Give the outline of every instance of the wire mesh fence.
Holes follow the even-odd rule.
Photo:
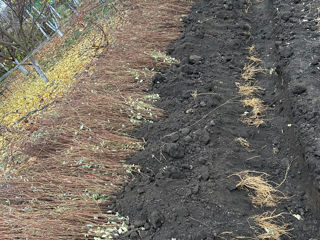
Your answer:
[[[24,12],[22,15],[23,18],[29,18],[26,22],[31,21],[36,26],[36,30],[40,32],[43,36],[40,42],[20,61],[16,58],[12,57],[10,64],[12,66],[6,66],[6,61],[1,62],[0,68],[4,71],[4,74],[0,76],[0,84],[9,76],[18,69],[22,71],[24,74],[28,75],[28,73],[23,66],[34,56],[43,48],[45,47],[52,37],[58,36],[63,37],[63,33],[61,32],[61,28],[68,23],[73,14],[77,15],[78,15],[78,8],[87,2],[87,0],[68,0],[59,5],[55,5],[55,2],[52,0],[47,2],[47,7],[48,11],[45,13],[49,16],[45,16],[44,6],[42,9],[41,6],[41,2],[36,0],[37,1],[30,1],[30,4],[25,6]],[[8,16],[6,15],[10,15],[8,10],[9,6],[5,3],[10,2],[14,3],[16,1],[4,0],[0,0],[0,27],[7,22],[7,24],[9,23]],[[68,8],[72,12],[66,16],[62,16],[62,13],[58,11],[60,7]],[[34,66],[39,74],[44,76],[43,79],[47,82],[48,80],[42,72],[41,68],[39,64],[35,64]],[[103,0],[98,0],[104,7],[107,3]],[[0,54],[0,58],[4,59],[3,54]],[[0,40],[0,47],[3,48],[3,47]],[[16,46],[13,46],[12,49],[16,49]],[[22,20],[17,19],[18,22]],[[41,21],[40,19],[45,19]]]

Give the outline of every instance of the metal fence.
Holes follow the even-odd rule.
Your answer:
[[[44,47],[46,43],[50,41],[51,38],[56,36],[57,34],[61,37],[60,30],[58,31],[54,31],[51,37],[45,37],[47,38],[43,41],[30,53],[21,61],[17,64],[15,66],[0,77],[0,84],[10,75],[19,68],[23,66],[26,62],[40,50]],[[71,0],[75,3],[77,4],[74,4],[80,6],[80,1],[78,0]],[[64,25],[69,23],[69,21],[67,21]],[[0,0],[0,4],[2,1]],[[61,27],[63,27],[62,25]],[[100,1],[101,3],[101,0]]]

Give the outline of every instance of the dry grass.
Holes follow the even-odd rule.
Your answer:
[[[254,44],[248,48],[249,52],[249,56],[246,58],[250,61],[244,66],[242,75],[241,76],[244,81],[244,84],[236,83],[236,85],[239,89],[238,91],[239,95],[245,97],[241,101],[244,107],[248,110],[243,115],[243,121],[249,125],[258,127],[264,123],[264,115],[267,109],[260,98],[256,95],[265,90],[263,88],[256,86],[255,78],[257,73],[264,73],[267,71],[260,66],[262,60],[257,57],[257,53]],[[280,184],[276,186],[268,180],[269,175],[265,173],[261,172],[246,170],[231,175],[239,177],[240,181],[238,182],[237,187],[249,191],[249,196],[253,205],[259,207],[275,207],[283,200],[288,199],[278,188],[283,184],[286,179],[290,165],[289,165],[284,179]],[[254,229],[256,233],[256,238],[238,236],[231,239],[249,239],[262,240],[266,239],[273,240],[280,240],[282,236],[290,236],[289,232],[288,225],[280,221],[282,217],[282,214],[275,215],[274,212],[267,212],[263,214],[255,216],[251,218],[258,227]],[[244,147],[248,148],[249,145],[245,139],[237,138],[236,140]],[[248,9],[251,4],[251,0],[248,0]]]
[[[259,65],[262,61],[261,59],[257,57],[257,53],[254,45],[252,45],[248,48],[249,54],[250,55],[246,58],[249,60],[249,63],[244,65],[242,76],[241,74],[243,80],[247,81],[251,80],[255,80],[255,75],[258,73],[266,73],[266,69],[260,67]]]
[[[241,137],[239,137],[234,140],[239,143],[242,147],[247,148],[251,147],[250,146],[249,142],[245,139]]]
[[[318,26],[320,26],[320,7],[318,7],[317,10],[318,16],[315,21],[316,21]]]
[[[255,56],[256,54],[255,46],[254,45],[250,45],[252,46],[248,47],[250,57],[251,56]]]
[[[177,0],[170,1],[162,0],[141,1],[129,0],[117,7],[122,16],[110,19],[115,21],[108,30],[109,45],[105,47],[101,54],[97,55],[84,72],[78,74],[78,82],[72,86],[71,92],[51,105],[46,111],[25,119],[25,130],[20,133],[26,135],[22,144],[11,142],[10,161],[6,166],[10,171],[4,172],[0,182],[0,233],[1,239],[92,239],[113,232],[122,222],[121,218],[108,214],[108,199],[121,188],[123,183],[129,179],[123,161],[143,147],[143,143],[129,137],[126,134],[139,123],[156,119],[164,113],[160,110],[152,107],[153,96],[144,96],[144,92],[149,86],[152,72],[144,69],[159,69],[169,65],[161,59],[155,59],[147,53],[154,51],[163,52],[168,44],[177,38],[182,24],[178,19],[182,14],[186,14],[191,3]],[[144,81],[137,81],[134,72],[145,72]],[[135,171],[131,167],[130,172]]]
[[[243,67],[242,79],[246,80],[244,81],[255,80],[255,75],[258,73],[266,73],[266,69],[260,67],[259,65],[262,61],[258,56],[257,58],[257,53],[254,45],[251,45],[248,49],[249,55],[247,58],[249,61],[250,62]]]
[[[241,96],[248,97],[252,96],[261,92],[265,90],[264,89],[260,87],[253,85],[246,84],[244,85],[239,84],[241,83],[236,83],[236,86],[239,88],[238,92]]]
[[[266,108],[263,103],[261,99],[256,96],[259,92],[264,91],[264,89],[255,85],[255,78],[257,73],[264,73],[267,71],[258,65],[263,61],[259,57],[258,59],[254,44],[248,48],[249,52],[249,57],[246,57],[249,59],[249,63],[245,64],[241,76],[244,81],[244,84],[236,83],[236,85],[239,89],[238,91],[239,95],[245,97],[241,101],[244,107],[250,109],[247,109],[251,112],[246,112],[243,117],[243,121],[249,125],[258,127],[264,123],[264,115]]]
[[[250,55],[252,56],[247,57],[247,59],[255,63],[260,63],[263,61],[261,59],[255,56]]]
[[[294,230],[288,227],[290,226],[284,222],[283,213],[275,214],[275,211],[267,211],[260,215],[256,215],[248,219],[249,224],[251,229],[255,232],[255,237],[241,236],[235,235],[232,231],[223,232],[218,235],[219,239],[227,240],[230,239],[236,239],[259,240],[280,240],[285,236],[289,238],[291,237],[290,231]]]
[[[258,127],[264,123],[264,114],[266,110],[266,108],[261,99],[259,98],[254,97],[250,98],[247,98],[240,101],[242,102],[244,107],[249,108],[250,108],[250,112],[249,114],[244,116],[243,121],[249,125]]]
[[[198,98],[198,96],[215,95],[217,95],[217,93],[211,92],[198,93],[197,89],[196,91],[195,89],[191,94],[191,95],[194,99],[194,100]]]
[[[287,199],[282,192],[277,189],[277,188],[272,186],[270,182],[267,179],[269,175],[265,173],[261,172],[253,171],[245,170],[247,171],[242,171],[234,174],[231,176],[237,176],[240,180],[236,187],[240,188],[245,189],[251,192],[250,194],[250,198],[253,204],[253,205],[262,207],[266,206],[267,207],[275,207],[280,202],[285,199]]]
[[[283,222],[283,213],[277,214],[276,215],[274,211],[270,212],[269,211],[259,215],[257,215],[250,218],[254,221],[255,225],[259,226],[258,230],[256,227],[252,227],[255,231],[257,235],[256,238],[258,240],[281,240],[283,236],[286,236],[290,238],[290,231],[293,229],[289,229],[289,225]]]
[[[263,68],[259,67],[257,63],[255,62],[251,62],[247,64],[246,63],[243,69],[244,71],[241,76],[245,81],[254,80],[257,73],[264,73],[267,71]]]

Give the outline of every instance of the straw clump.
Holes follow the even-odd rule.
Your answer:
[[[245,81],[242,83],[235,83],[238,88],[238,95],[245,97],[241,101],[244,107],[250,110],[243,115],[243,122],[249,125],[258,127],[264,123],[264,114],[266,110],[267,110],[262,101],[258,96],[260,92],[264,91],[264,89],[256,85],[255,77],[259,73],[265,73],[266,71],[265,69],[259,66],[262,61],[257,55],[254,44],[248,48],[249,52],[249,56],[247,58],[249,61],[249,63],[245,64],[243,68],[243,72],[240,77]]]
[[[245,64],[245,66],[243,68],[244,71],[241,76],[245,81],[254,80],[257,73],[264,73],[265,71],[266,70],[258,66],[259,65],[255,62],[250,62],[252,63]]]
[[[283,222],[283,213],[277,214],[273,211],[272,212],[268,211],[260,215],[257,215],[250,218],[254,221],[254,223],[260,228],[254,228],[257,234],[256,239],[261,240],[280,240],[284,236],[290,237],[291,236],[290,231],[293,230],[289,228],[289,225]]]
[[[264,89],[260,87],[255,85],[245,84],[243,85],[237,82],[236,85],[239,89],[238,88],[238,92],[241,96],[250,97],[248,96],[253,96],[260,93],[260,92],[264,91]]]
[[[274,207],[283,200],[288,198],[281,192],[277,188],[272,186],[268,180],[267,181],[268,174],[260,172],[245,170],[234,174],[231,176],[237,176],[240,180],[236,186],[239,188],[245,189],[251,192],[250,194],[250,198],[253,204],[253,205],[261,207]]]
[[[236,138],[235,141],[239,143],[242,147],[247,148],[251,147],[250,146],[249,142],[244,138],[240,137]]]

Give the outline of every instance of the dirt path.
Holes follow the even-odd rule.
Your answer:
[[[298,23],[303,18],[298,11],[314,1],[276,1],[268,0],[248,6],[246,1],[212,1],[200,0],[195,3],[189,16],[184,18],[186,28],[179,40],[168,47],[168,53],[182,62],[153,76],[153,92],[160,94],[161,100],[156,104],[167,112],[167,117],[158,122],[143,126],[134,136],[146,139],[147,144],[144,151],[139,152],[127,162],[142,166],[142,173],[135,173],[131,182],[118,197],[114,207],[122,214],[130,217],[131,229],[122,239],[191,239],[248,239],[269,234],[267,239],[289,239],[284,231],[279,238],[267,227],[258,224],[253,217],[282,214],[273,224],[283,227],[290,232],[291,239],[304,240],[318,239],[320,235],[320,217],[316,210],[319,199],[316,180],[318,159],[316,143],[318,120],[317,99],[311,103],[304,99],[314,99],[314,92],[317,86],[315,79],[319,77],[318,61],[314,60],[306,65],[303,74],[296,65],[299,58],[306,62],[311,53],[313,59],[319,49],[310,39],[311,51],[304,51],[302,37],[311,37],[305,34],[306,28]],[[250,169],[252,176],[264,176],[281,199],[270,204],[255,204],[250,197],[256,193],[237,187],[239,177],[230,175]],[[254,118],[254,107],[245,107],[245,100],[259,99],[266,109],[260,109]],[[243,80],[244,67],[250,65],[259,71],[248,81]],[[258,90],[254,94],[240,93],[240,86],[255,86]],[[298,84],[291,78],[300,73]],[[310,33],[319,38],[315,30]],[[308,83],[303,81],[302,75],[308,79]],[[283,199],[279,189],[288,199]],[[308,91],[312,83],[313,91]],[[256,123],[261,126],[248,126]],[[301,125],[309,130],[305,132]],[[261,175],[261,171],[270,175]],[[307,149],[307,142],[311,148]]]

